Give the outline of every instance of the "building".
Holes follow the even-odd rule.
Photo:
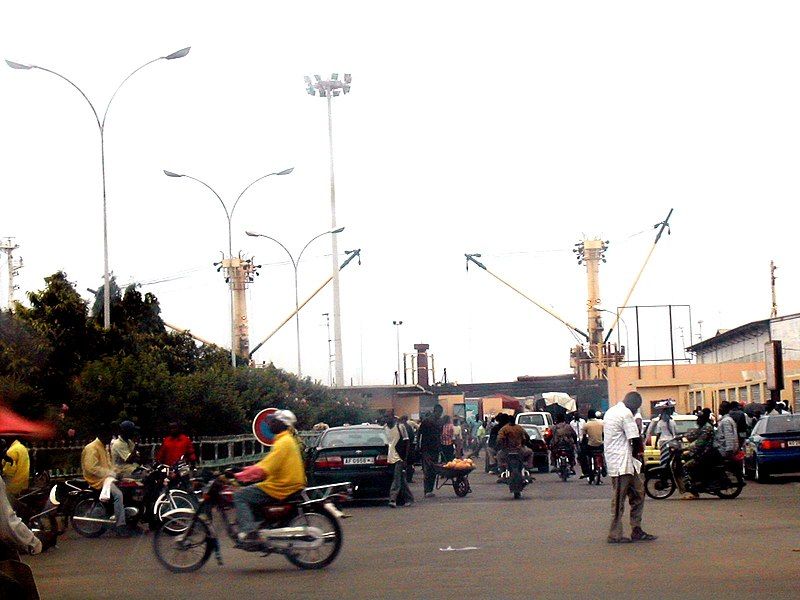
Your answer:
[[[764,346],[768,341],[782,340],[784,361],[800,360],[800,313],[779,317],[751,322],[732,329],[721,331],[714,336],[687,348],[687,350],[695,354],[697,364],[711,364],[737,362],[745,363],[763,361]]]

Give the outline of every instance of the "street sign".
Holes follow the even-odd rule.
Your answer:
[[[252,427],[255,438],[263,445],[270,446],[274,443],[274,435],[267,425],[267,418],[279,410],[275,408],[268,408],[260,411],[254,419]]]
[[[766,382],[767,389],[774,391],[781,391],[784,387],[783,365],[782,354],[782,344],[780,340],[767,342],[765,345],[765,360]]]

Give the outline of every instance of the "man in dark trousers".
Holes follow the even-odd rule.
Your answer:
[[[433,464],[438,462],[440,447],[440,441],[442,429],[441,417],[443,412],[442,405],[436,404],[433,409],[433,413],[426,416],[423,420],[418,431],[418,445],[421,457],[424,474],[424,487],[425,497],[433,497],[436,474],[433,468]]]

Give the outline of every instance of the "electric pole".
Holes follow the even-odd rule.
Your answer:
[[[770,261],[771,283],[771,297],[772,303],[771,314],[771,318],[776,318],[778,314],[776,295],[776,279],[775,272],[777,268],[774,263],[774,261]]]
[[[7,309],[12,310],[14,291],[19,288],[14,283],[15,278],[18,274],[20,269],[24,266],[21,257],[15,264],[13,257],[13,252],[19,248],[19,245],[14,242],[13,238],[9,237],[0,243],[0,250],[6,254],[7,260],[8,279],[7,298]]]
[[[328,378],[329,386],[333,387],[332,363],[332,359],[331,342],[332,342],[330,326],[330,314],[326,312],[321,315],[326,318],[327,339],[328,347],[328,356],[327,360],[328,366]]]

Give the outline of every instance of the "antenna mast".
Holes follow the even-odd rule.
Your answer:
[[[7,300],[7,309],[12,310],[14,291],[19,288],[14,283],[15,278],[19,274],[19,270],[24,266],[21,258],[15,263],[13,259],[13,252],[19,248],[19,245],[14,242],[14,238],[9,237],[0,243],[0,250],[6,254],[7,260],[8,279]]]

